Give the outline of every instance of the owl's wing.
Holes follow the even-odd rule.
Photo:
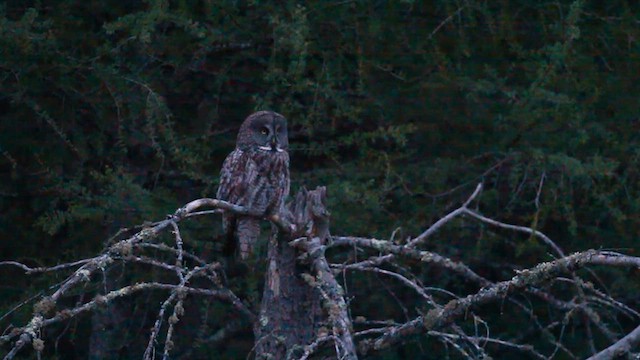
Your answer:
[[[249,189],[255,181],[257,174],[257,168],[255,162],[251,157],[250,154],[239,149],[236,149],[228,155],[223,164],[220,176],[220,184],[216,195],[217,199],[227,201],[233,204],[243,206],[247,206]],[[222,225],[226,240],[223,252],[227,255],[232,255],[236,252],[237,244],[235,238],[236,232],[244,234],[252,232],[247,230],[255,229],[256,225],[246,226],[239,226],[249,223],[253,220],[257,223],[256,219],[240,219],[235,215],[228,213],[224,213],[222,217]],[[245,254],[249,252],[253,241],[249,241],[243,248]]]
[[[241,161],[243,153],[240,149],[236,149],[228,155],[223,164],[220,175],[220,182],[216,197],[220,200],[229,201],[233,202],[232,195],[239,192],[237,188],[239,181],[242,176],[241,172]]]
[[[251,188],[256,182],[258,175],[257,166],[255,160],[251,158],[250,154],[239,149],[236,149],[228,155],[223,164],[220,176],[220,184],[217,193],[217,199],[227,201],[234,204],[242,206],[251,206],[250,200],[247,196],[250,192]]]
[[[223,164],[220,175],[220,182],[216,196],[220,200],[233,202],[237,200],[234,195],[238,193],[238,178],[241,176],[239,167],[242,156],[242,150],[236,149],[228,155]],[[223,247],[223,252],[228,255],[235,253],[235,241],[233,239],[237,222],[235,216],[231,214],[225,213],[222,216],[222,227],[225,238],[225,243]]]

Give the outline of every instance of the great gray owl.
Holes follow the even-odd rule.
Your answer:
[[[228,155],[224,162],[221,172],[220,184],[217,193],[217,198],[245,207],[251,210],[264,214],[278,213],[283,206],[290,189],[288,143],[288,136],[286,119],[280,114],[269,111],[259,111],[248,116],[241,126],[237,138],[235,150]],[[225,213],[223,217],[223,230],[227,236],[228,241],[233,241],[234,233],[237,238],[240,257],[245,261],[249,255],[260,234],[260,219],[248,216],[241,216]]]

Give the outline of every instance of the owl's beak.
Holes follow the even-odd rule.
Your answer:
[[[271,147],[272,151],[275,151],[279,150],[278,147],[277,138],[274,136],[271,140]]]

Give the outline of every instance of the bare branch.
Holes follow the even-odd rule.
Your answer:
[[[532,269],[519,271],[517,275],[510,280],[497,283],[491,286],[482,289],[478,292],[460,299],[451,300],[443,309],[432,309],[428,313],[398,327],[373,342],[365,341],[359,347],[361,351],[378,350],[388,347],[402,341],[408,336],[431,330],[438,330],[451,323],[457,318],[463,315],[472,307],[499,300],[513,291],[548,281],[560,273],[573,271],[591,264],[626,266],[640,267],[640,258],[625,256],[612,256],[593,250],[585,251],[546,263],[542,263]]]
[[[15,266],[20,268],[24,270],[25,274],[29,275],[37,273],[42,273],[59,271],[74,267],[85,264],[97,258],[90,258],[88,259],[84,259],[77,261],[69,263],[60,264],[55,266],[47,267],[39,267],[33,268],[26,265],[22,263],[14,261],[4,261],[0,262],[0,266]]]
[[[333,242],[331,246],[358,246],[371,249],[388,254],[405,257],[442,267],[461,275],[470,280],[485,286],[491,283],[478,275],[465,265],[445,257],[432,252],[419,250],[403,246],[397,245],[385,240],[361,238],[356,237],[334,236],[332,238]]]
[[[193,213],[197,210],[204,207],[210,207],[227,211],[239,215],[246,215],[261,218],[265,217],[265,214],[261,212],[256,212],[238,205],[232,204],[228,202],[216,199],[208,198],[202,198],[189,202],[175,213],[176,220],[189,216],[189,214]],[[286,233],[291,233],[296,228],[292,228],[292,224],[280,214],[270,214],[265,218],[277,225],[280,229]],[[195,214],[199,215],[202,213],[197,213]]]
[[[455,349],[464,357],[486,357],[486,344],[510,348],[540,359],[548,358],[526,343],[526,333],[538,334],[555,347],[552,357],[560,350],[569,357],[576,358],[562,340],[566,325],[572,321],[582,322],[589,338],[591,327],[602,332],[613,344],[592,359],[607,359],[629,351],[640,343],[640,326],[619,341],[603,317],[620,312],[634,319],[638,317],[639,312],[614,299],[577,276],[575,272],[588,266],[626,266],[640,268],[640,258],[612,252],[591,250],[567,256],[549,237],[534,228],[508,224],[481,215],[468,207],[482,192],[482,184],[478,184],[474,191],[459,208],[446,215],[405,245],[385,240],[344,236],[332,237],[329,233],[329,213],[324,205],[325,190],[301,191],[288,212],[267,215],[254,213],[242,207],[215,199],[198,199],[187,204],[164,220],[144,225],[141,230],[129,237],[111,244],[99,256],[49,267],[32,267],[16,261],[2,261],[0,265],[17,267],[27,274],[46,273],[71,269],[73,273],[35,306],[33,316],[27,325],[0,336],[0,343],[16,341],[5,359],[11,359],[30,343],[39,355],[45,343],[38,337],[44,327],[70,319],[121,298],[143,291],[169,291],[168,295],[161,305],[145,351],[144,359],[155,359],[157,342],[163,323],[167,323],[164,339],[163,358],[168,360],[174,347],[175,327],[183,315],[183,302],[187,295],[207,296],[228,303],[256,326],[261,326],[255,314],[232,292],[223,286],[219,277],[220,263],[210,264],[185,250],[179,222],[189,217],[228,212],[262,218],[275,224],[298,251],[277,240],[276,231],[271,236],[274,244],[289,252],[291,268],[277,268],[281,276],[290,276],[296,262],[310,265],[312,275],[302,274],[304,281],[313,287],[310,297],[319,310],[321,301],[328,317],[329,331],[310,332],[305,339],[307,346],[290,348],[287,357],[309,358],[329,344],[334,346],[337,358],[357,359],[354,337],[359,336],[358,351],[363,354],[388,348],[407,340],[411,335],[426,334]],[[495,283],[479,275],[465,264],[417,247],[449,222],[464,215],[492,226],[535,236],[550,247],[557,259],[516,273],[511,279]],[[400,304],[405,310],[407,323],[357,321],[360,331],[354,332],[347,299],[335,275],[345,270],[367,271],[393,277],[414,291],[427,302],[429,311],[413,318],[408,303]],[[123,287],[67,309],[57,310],[61,299],[85,284],[97,273],[110,266],[115,262],[143,264],[175,273],[174,284],[147,282]],[[435,289],[451,296],[445,298],[446,304],[439,304],[421,280],[399,261],[405,259],[435,266],[461,276],[482,289],[462,297],[449,289]],[[489,324],[473,314],[474,309],[485,304],[505,301],[512,303],[531,320],[531,327],[509,341],[489,333]],[[512,294],[533,294],[536,301],[541,301],[564,313],[564,319],[546,325],[533,313],[534,305]],[[347,247],[375,255],[364,260],[330,265],[325,256],[325,249]],[[555,296],[552,288],[538,287],[551,281],[553,285],[565,283],[575,287],[576,295],[570,300]],[[466,316],[473,318],[476,326],[474,337],[466,335],[457,321]],[[280,339],[278,332],[265,326],[266,332],[256,334],[256,346],[267,337]],[[158,236],[171,229],[174,241],[169,245],[158,241]],[[210,289],[189,284],[198,276],[212,284]],[[210,338],[215,340],[241,327],[235,325]],[[543,173],[536,194],[536,203],[540,201],[544,177]],[[152,257],[157,252],[146,249],[160,250],[164,259]],[[297,277],[302,292],[308,287]],[[320,310],[316,315],[326,316]]]
[[[408,287],[412,289],[424,299],[430,303],[435,304],[435,302],[430,295],[427,294],[422,287],[398,273],[387,270],[382,269],[375,267],[364,267],[362,268],[350,268],[353,269],[357,269],[363,271],[368,271],[383,274],[397,279]]]
[[[407,245],[409,247],[414,247],[422,242],[434,233],[441,227],[455,218],[464,213],[468,206],[478,195],[482,189],[482,183],[479,183],[474,191],[461,207],[451,212],[439,220],[417,237],[409,241]]]
[[[618,357],[629,353],[629,352],[640,344],[640,325],[632,331],[621,339],[600,352],[587,359],[590,360],[604,360],[613,359]]]
[[[523,345],[503,340],[493,338],[485,337],[471,337],[470,339],[478,342],[489,343],[493,343],[498,345],[515,349],[519,351],[528,353],[534,357],[543,360],[547,360],[548,358],[535,350],[533,346],[529,345]],[[457,340],[461,337],[458,335],[452,334],[435,331],[429,331],[428,334],[434,336],[444,337],[449,338],[452,340]]]
[[[342,288],[338,283],[332,273],[324,255],[324,251],[325,247],[321,245],[321,239],[316,237],[308,240],[295,242],[296,247],[309,254],[311,265],[316,273],[315,279],[307,279],[310,285],[318,287],[322,293],[329,314],[329,318],[333,326],[333,334],[335,338],[340,344],[337,348],[337,356],[341,359],[357,359],[356,351],[352,335],[352,326]]]
[[[191,213],[205,206],[240,214],[262,217],[262,214],[256,214],[242,207],[227,202],[214,199],[198,199],[187,204],[165,220],[154,223],[149,226],[145,226],[138,232],[127,239],[119,241],[109,247],[99,256],[92,258],[46,268],[33,268],[15,261],[7,261],[0,263],[0,265],[16,266],[24,270],[27,274],[57,271],[81,265],[72,275],[62,282],[57,290],[38,304],[31,320],[27,326],[3,338],[3,342],[19,337],[13,348],[7,355],[8,360],[12,358],[28,343],[34,340],[41,327],[69,318],[86,311],[91,310],[105,299],[109,299],[108,294],[88,303],[70,310],[64,311],[50,319],[44,321],[44,315],[56,307],[58,300],[78,285],[90,281],[92,275],[98,270],[106,268],[116,259],[129,256],[133,248],[157,238],[167,227],[172,226],[176,235],[177,257],[177,264],[182,264],[183,255],[182,242],[176,224]],[[233,305],[251,318],[256,318],[229,290],[208,292],[204,290],[185,288],[187,292],[195,292],[204,295],[210,295],[215,294],[228,299]],[[181,280],[181,284],[184,288],[186,276],[182,279],[182,272],[178,267],[139,257],[131,257],[131,259],[176,271]],[[111,297],[119,297],[145,288],[144,284],[136,284],[111,293]],[[176,286],[165,284],[156,284],[147,288],[163,288]],[[202,266],[191,271],[192,275],[208,267]]]
[[[303,355],[298,359],[301,360],[305,360],[309,359],[310,356],[319,349],[320,345],[321,345],[332,340],[334,341],[338,341],[338,340],[335,336],[331,335],[327,335],[327,336],[318,337],[315,341],[310,344],[306,346],[305,346]]]
[[[187,288],[186,285],[192,277],[209,270],[210,266],[201,266],[193,269],[181,278],[180,282],[172,291],[170,296],[163,302],[156,321],[152,330],[150,338],[143,359],[153,359],[155,341],[160,329],[164,316],[165,311],[177,298],[177,303],[174,308],[174,314],[169,320],[169,327],[165,344],[164,358],[168,358],[171,349],[173,345],[171,338],[174,326],[178,321],[178,317],[183,314],[182,302],[187,293],[199,291],[197,289]],[[237,300],[229,295],[230,292],[225,292],[226,300],[230,300],[235,306],[239,306]],[[248,311],[244,306],[240,306],[243,311]]]
[[[476,219],[494,226],[515,231],[530,234],[542,239],[545,244],[552,248],[558,257],[565,257],[564,253],[551,239],[541,232],[527,227],[508,224],[495,220],[486,217],[466,208],[462,210],[464,214]]]

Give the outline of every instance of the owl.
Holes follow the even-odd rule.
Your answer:
[[[281,114],[269,111],[259,111],[248,116],[241,126],[237,137],[235,150],[228,155],[223,164],[220,177],[220,183],[217,193],[217,198],[265,215],[279,213],[284,206],[284,202],[289,193],[290,186],[287,121]],[[255,217],[235,215],[230,213],[223,213],[223,230],[227,237],[227,241],[233,243],[235,235],[241,259],[246,260],[250,254],[260,234],[260,219]]]

